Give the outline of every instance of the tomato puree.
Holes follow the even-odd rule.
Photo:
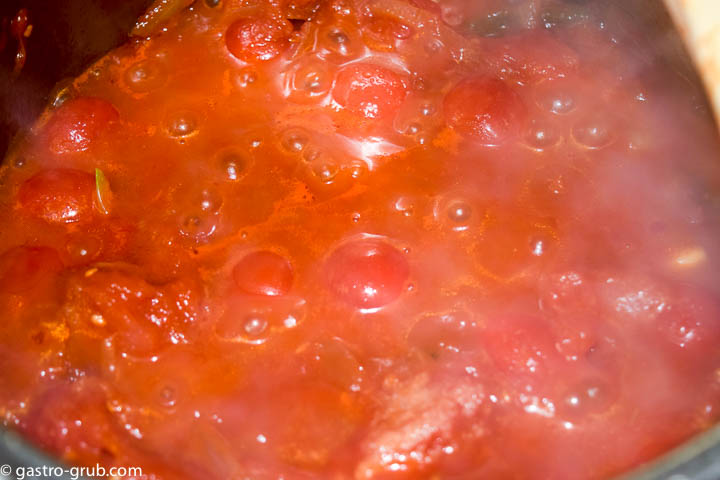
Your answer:
[[[145,38],[136,38],[106,55],[73,82],[8,155],[0,170],[0,412],[2,423],[64,462],[80,465],[141,466],[146,479],[605,479],[652,459],[716,423],[720,406],[720,215],[717,132],[693,71],[659,53],[658,36],[609,2],[426,0],[198,0]]]

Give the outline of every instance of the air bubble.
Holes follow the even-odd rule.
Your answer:
[[[220,160],[220,167],[224,179],[233,182],[240,180],[246,173],[248,165],[248,161],[241,155],[235,152],[231,152],[221,155]]]
[[[366,163],[358,161],[354,161],[350,166],[350,177],[356,180],[364,177],[368,172],[368,168]]]
[[[221,338],[228,341],[259,345],[263,343],[267,340],[267,334],[269,330],[269,323],[263,314],[259,312],[252,312],[244,315],[228,314],[221,318],[215,329],[217,335]]]
[[[254,69],[250,68],[244,68],[238,72],[235,78],[235,82],[238,87],[242,89],[245,89],[252,86],[257,83],[259,78],[257,73]]]
[[[93,236],[84,235],[81,237],[73,238],[66,243],[66,248],[69,258],[72,263],[86,263],[95,259],[99,254],[101,252],[102,246],[101,242]]]
[[[284,132],[281,141],[283,147],[288,151],[294,153],[298,153],[304,150],[308,143],[308,136],[302,129],[293,128]]]
[[[395,202],[393,206],[396,211],[400,213],[404,216],[409,217],[413,215],[415,207],[412,199],[405,197],[399,197]]]
[[[425,45],[425,49],[427,53],[433,55],[438,53],[442,51],[444,47],[443,42],[438,39],[433,39],[426,44]]]
[[[167,408],[174,407],[177,402],[176,393],[175,389],[169,386],[164,386],[159,393],[159,401],[160,405]]]
[[[436,109],[434,105],[430,103],[423,103],[420,107],[420,111],[421,115],[425,116],[429,116],[433,115],[436,111]]]
[[[176,138],[185,138],[190,136],[197,132],[198,124],[197,116],[193,113],[188,111],[182,111],[171,115],[169,120],[167,123],[167,131],[170,136]]]
[[[201,192],[200,197],[200,207],[202,211],[212,213],[217,213],[222,205],[223,201],[222,197],[215,191],[206,189]]]
[[[605,118],[597,116],[584,119],[575,125],[572,132],[574,139],[580,144],[590,149],[597,149],[602,148],[610,144],[613,140],[612,128],[609,121]]]
[[[307,59],[303,59],[293,65],[290,69],[288,75],[289,81],[286,80],[286,93],[289,100],[300,103],[317,102],[322,98],[327,95],[332,85],[333,75],[330,70],[327,63],[315,57]]]
[[[181,235],[192,240],[196,243],[206,243],[213,237],[217,229],[217,219],[215,215],[200,214],[198,215],[190,215],[186,217],[181,221],[180,230]]]
[[[311,170],[316,177],[323,183],[328,183],[332,182],[337,175],[339,171],[338,165],[333,162],[322,157],[320,157],[312,163]]]
[[[457,224],[463,224],[467,222],[471,217],[472,210],[471,206],[467,203],[463,201],[456,201],[449,204],[447,214],[449,219],[453,222]]]
[[[256,315],[250,315],[245,319],[243,327],[244,332],[251,338],[257,338],[263,334],[266,330],[268,325],[267,321],[263,317]]]
[[[524,138],[526,143],[530,148],[541,151],[554,146],[558,143],[560,138],[556,131],[552,126],[538,122],[533,122],[532,124],[526,133]]]
[[[569,87],[565,82],[559,81],[551,81],[540,85],[536,94],[536,102],[539,107],[545,111],[559,115],[565,115],[573,112],[576,108],[576,103],[575,98],[569,91]]]
[[[322,156],[322,152],[319,148],[315,147],[307,147],[303,149],[302,157],[306,162],[311,163],[318,159]]]
[[[422,126],[417,123],[412,123],[408,125],[408,126],[405,133],[409,135],[416,135],[421,131],[421,127]]]
[[[351,51],[351,40],[347,33],[339,29],[332,29],[327,33],[328,45],[328,49],[333,52],[343,56],[348,56]]]
[[[165,76],[157,62],[145,60],[132,65],[125,71],[125,83],[133,92],[147,92],[161,87],[165,82]]]

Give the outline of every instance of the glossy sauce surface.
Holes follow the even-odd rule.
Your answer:
[[[49,110],[7,157],[0,173],[0,412],[3,423],[72,464],[141,466],[147,478],[512,479],[606,478],[653,458],[715,423],[720,405],[720,298],[718,294],[718,145],[715,127],[691,74],[657,54],[656,37],[602,2],[375,0],[227,0],[195,3],[149,39],[136,40],[107,55],[63,93],[68,100]]]

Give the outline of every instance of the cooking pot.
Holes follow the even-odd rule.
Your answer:
[[[0,159],[12,143],[13,137],[29,126],[53,97],[58,84],[79,74],[90,64],[112,48],[124,42],[136,20],[152,0],[3,0],[0,4],[0,19],[12,19],[22,7],[27,9],[32,29],[27,39],[27,61],[19,73],[13,72],[17,44],[11,36],[0,53]],[[698,108],[712,108],[720,115],[720,30],[717,26],[720,19],[720,2],[716,0],[666,0],[667,8],[658,0],[565,0],[577,3],[597,1],[617,2],[634,19],[647,25],[660,54],[672,61],[689,76],[688,88],[701,83],[691,65],[692,57],[709,93],[709,102],[701,97]],[[622,476],[621,480],[715,480],[720,478],[720,425],[696,437],[651,463]],[[0,430],[0,466],[23,467],[58,466],[56,462],[10,431]],[[43,478],[77,478],[71,470],[58,468]],[[0,469],[0,480],[16,477],[3,475]],[[681,37],[685,39],[688,50],[684,47]],[[0,33],[0,46],[4,42]]]

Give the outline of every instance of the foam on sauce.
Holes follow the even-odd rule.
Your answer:
[[[46,450],[73,464],[141,466],[148,478],[335,478],[606,478],[652,458],[714,424],[720,404],[720,328],[717,133],[698,86],[689,73],[657,53],[657,37],[603,2],[545,1],[465,1],[225,0],[200,2],[172,17],[160,32],[109,53],[74,82],[71,98],[49,109],[0,169],[0,419]]]

